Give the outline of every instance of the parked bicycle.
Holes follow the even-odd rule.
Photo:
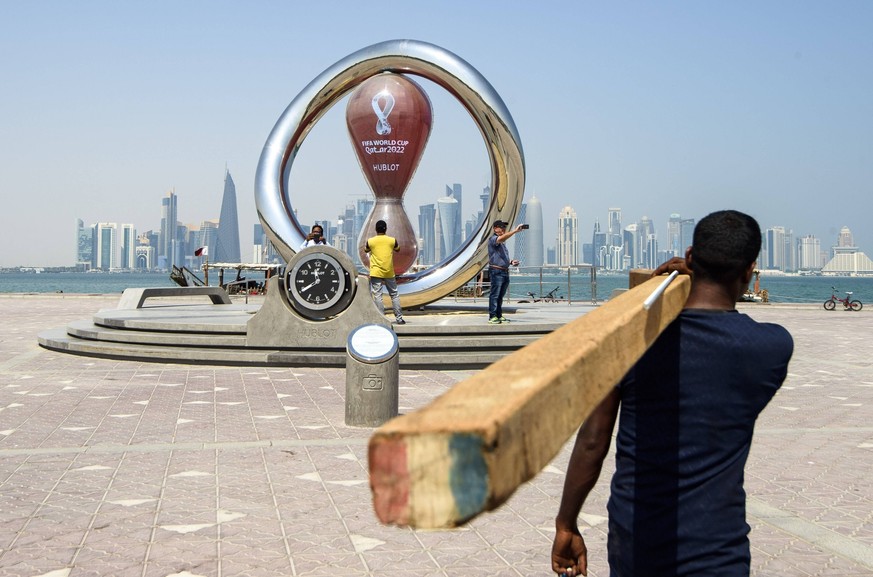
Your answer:
[[[527,298],[517,302],[522,303],[526,303],[531,302],[535,303],[540,302],[557,302],[563,299],[563,295],[558,296],[558,292],[561,286],[557,286],[551,291],[539,297],[534,293],[530,291],[526,292]]]
[[[543,302],[557,302],[558,298],[563,299],[563,294],[559,298],[557,295],[557,291],[561,288],[557,285],[554,289],[543,296]]]
[[[528,301],[518,301],[521,302],[540,302],[541,299],[536,296],[533,292],[527,291],[527,295],[530,300]]]
[[[844,304],[844,310],[860,311],[862,309],[863,305],[861,301],[856,299],[854,300],[851,299],[853,292],[846,292],[846,298],[841,298],[836,295],[836,288],[832,286],[832,294],[830,298],[824,302],[824,308],[827,310],[835,310],[837,302]]]

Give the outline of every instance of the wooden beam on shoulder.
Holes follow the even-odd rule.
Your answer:
[[[651,279],[459,383],[421,410],[393,419],[374,432],[369,443],[370,481],[376,515],[382,523],[421,528],[454,527],[505,502],[521,484],[531,479],[549,463],[586,418],[681,311],[690,289],[690,277],[677,277],[648,311],[642,304],[666,277]]]

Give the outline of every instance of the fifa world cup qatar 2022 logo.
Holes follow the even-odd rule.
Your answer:
[[[383,73],[365,80],[350,97],[346,113],[347,126],[356,155],[375,197],[374,207],[363,226],[358,248],[362,262],[369,267],[369,254],[364,251],[366,240],[375,234],[375,222],[383,219],[388,225],[388,235],[396,238],[400,248],[394,259],[395,274],[401,275],[414,264],[418,253],[417,238],[403,206],[403,196],[417,168],[429,137],[432,123],[432,107],[428,97],[419,85],[404,75],[393,73]]]

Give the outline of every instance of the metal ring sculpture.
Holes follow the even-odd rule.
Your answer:
[[[524,190],[524,158],[516,127],[503,101],[488,81],[463,59],[435,45],[412,40],[392,40],[373,45],[351,54],[326,70],[303,89],[282,114],[265,143],[256,172],[255,197],[259,218],[268,237],[285,260],[290,261],[305,236],[292,208],[288,183],[292,165],[303,141],[313,126],[335,103],[365,80],[383,72],[394,72],[421,76],[441,86],[456,98],[473,117],[485,141],[492,169],[491,182],[492,194],[484,220],[459,250],[443,261],[424,271],[404,275],[397,280],[403,307],[423,305],[446,296],[474,277],[487,261],[487,241],[491,233],[491,223],[497,219],[513,222],[519,210]]]

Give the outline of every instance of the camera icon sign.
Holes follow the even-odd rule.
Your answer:
[[[383,380],[381,376],[373,374],[369,374],[363,378],[363,390],[383,390]]]

